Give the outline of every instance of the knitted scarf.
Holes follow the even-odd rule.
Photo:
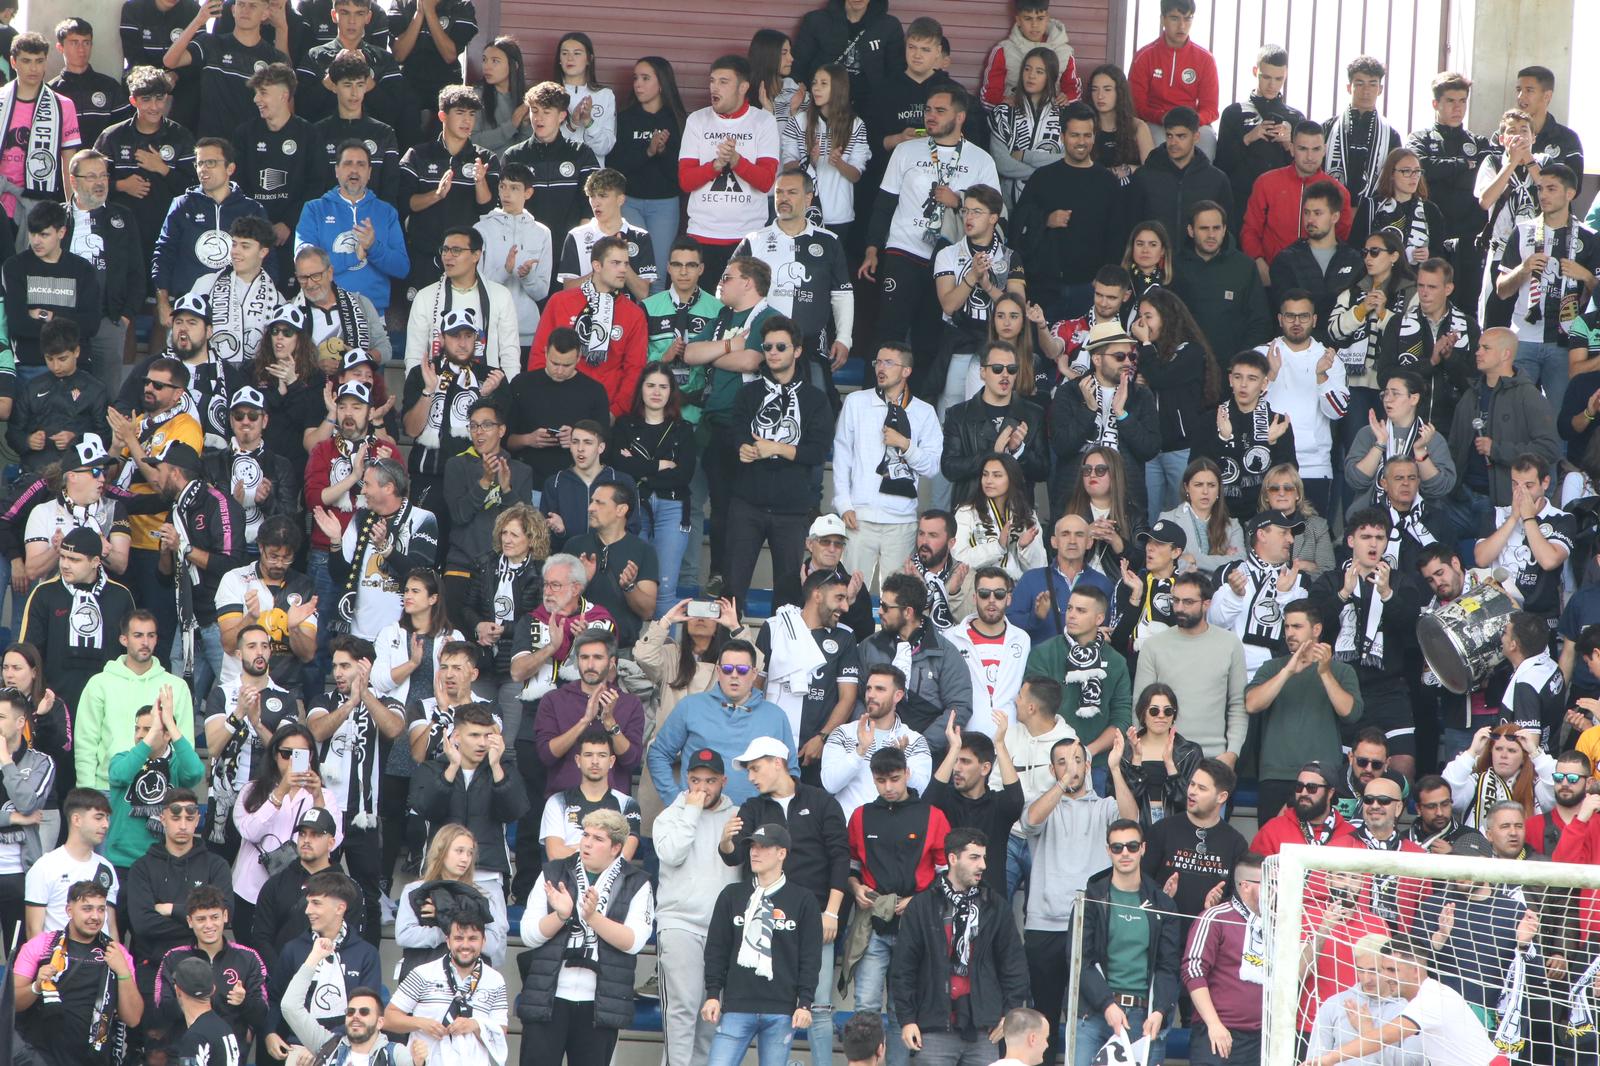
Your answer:
[[[1370,197],[1378,182],[1391,133],[1390,127],[1377,112],[1361,112],[1349,107],[1334,125],[1329,133],[1325,168],[1328,174],[1343,183],[1353,193],[1352,197]],[[1357,175],[1350,172],[1356,154],[1363,151],[1365,155],[1363,173]]]
[[[264,334],[268,320],[281,302],[281,295],[264,269],[248,283],[238,278],[230,265],[219,271],[212,284],[209,296],[211,308],[211,332],[208,344],[210,351],[228,365],[239,366],[254,358]]]
[[[1423,201],[1420,196],[1414,196],[1409,200],[1402,203],[1392,197],[1378,202],[1373,209],[1371,231],[1375,233],[1386,228],[1395,230],[1400,234],[1403,246],[1408,252],[1413,249],[1429,247],[1431,236]]]
[[[108,575],[102,566],[95,580],[86,586],[66,583],[72,597],[67,630],[69,648],[103,649],[104,645],[104,619],[100,601],[108,582]]]
[[[1117,449],[1119,444],[1119,423],[1113,407],[1116,387],[1106,388],[1097,378],[1093,378],[1093,383],[1090,391],[1096,428],[1094,437],[1084,442],[1082,451],[1091,447],[1100,446]]]
[[[34,104],[33,115],[25,137],[24,179],[26,192],[37,198],[55,197],[59,192],[59,162],[63,128],[64,110],[57,92],[46,85],[40,85]],[[0,89],[0,131],[9,134],[17,101],[18,83],[14,80]]]
[[[963,891],[957,891],[948,876],[935,879],[947,912],[951,915],[952,927],[950,958],[952,973],[958,976],[968,976],[970,972],[972,944],[980,924],[980,885],[974,885]]]
[[[772,937],[776,915],[772,898],[786,883],[786,878],[781,876],[770,886],[763,888],[758,881],[753,880],[752,892],[743,914],[742,932],[736,961],[739,966],[768,981],[773,980],[772,949]]]
[[[1489,811],[1499,802],[1513,800],[1513,782],[1508,782],[1491,768],[1474,775],[1476,779],[1471,803],[1469,807],[1467,825],[1477,829],[1486,825]]]
[[[1428,547],[1436,543],[1436,539],[1425,523],[1424,514],[1425,501],[1418,497],[1413,503],[1409,511],[1403,514],[1391,505],[1388,509],[1391,520],[1391,527],[1388,544],[1383,557],[1393,567],[1398,567],[1403,538],[1408,537],[1420,547]]]
[[[259,443],[252,449],[245,449],[234,437],[230,442],[230,484],[225,488],[231,496],[234,483],[243,486],[245,499],[241,505],[244,519],[246,542],[253,545],[263,517],[254,495],[264,477],[262,461],[265,455],[264,443]]]
[[[1376,590],[1375,576],[1359,577],[1350,600],[1342,604],[1339,633],[1334,646],[1334,657],[1340,661],[1354,663],[1374,669],[1382,669],[1384,664],[1384,638],[1381,628],[1384,603]],[[1347,573],[1354,565],[1354,560],[1346,560],[1340,568],[1340,573]]]
[[[1265,563],[1252,549],[1247,551],[1243,564],[1250,586],[1243,641],[1247,644],[1270,647],[1275,646],[1281,636],[1283,616],[1278,597],[1278,582],[1288,567],[1288,563],[1278,564]]]
[[[342,923],[334,942],[334,951],[318,964],[313,974],[306,1007],[316,1019],[343,1019],[347,998],[342,963],[339,956],[339,948],[346,941],[348,934],[348,923]]]
[[[1101,705],[1103,684],[1107,675],[1104,642],[1097,638],[1081,645],[1065,634],[1067,668],[1063,679],[1070,692],[1075,685],[1078,697],[1076,715],[1081,718],[1094,718],[1101,712]]]
[[[583,901],[591,885],[588,873],[581,861],[574,861],[575,890],[572,894],[574,901],[573,913],[567,924],[569,935],[563,955],[564,964],[595,971],[599,970],[599,941],[594,931],[583,918]],[[598,896],[597,909],[602,914],[608,910],[612,893],[625,867],[625,862],[620,856],[593,882]]]
[[[1384,444],[1379,466],[1373,476],[1374,505],[1381,507],[1387,505],[1387,495],[1381,484],[1383,474],[1389,460],[1396,458],[1411,458],[1423,422],[1419,416],[1407,430],[1402,431],[1390,420],[1385,419],[1386,440]]]
[[[174,502],[170,512],[171,523],[177,532],[179,544],[175,564],[175,593],[179,633],[184,660],[184,677],[189,678],[193,676],[195,661],[193,653],[197,623],[193,604],[194,590],[200,579],[199,569],[188,561],[191,544],[188,532],[188,513],[199,498],[204,487],[202,482],[195,480],[188,483]]]
[[[575,319],[571,327],[578,335],[582,344],[581,356],[588,366],[597,367],[606,362],[613,340],[620,338],[619,328],[614,326],[615,293],[600,291],[591,278],[582,283],[581,290],[585,299],[585,306]]]
[[[913,552],[909,560],[914,571],[927,587],[929,596],[928,618],[938,630],[947,630],[955,624],[950,602],[950,591],[947,583],[955,572],[956,564],[952,556],[947,555],[944,566],[938,571],[928,569],[918,554]]]
[[[907,461],[905,450],[885,445],[884,454],[875,472],[880,475],[880,492],[886,495],[912,499],[917,499],[917,486],[914,472]],[[910,439],[911,429],[906,407],[910,398],[909,389],[905,389],[899,402],[890,401],[881,389],[876,389],[878,395],[886,405],[883,427],[901,434]]]
[[[765,387],[765,394],[750,425],[751,436],[781,444],[798,445],[802,436],[802,423],[798,392],[803,382],[797,372],[788,384],[781,384],[764,374],[761,379]]]
[[[1271,431],[1272,411],[1263,395],[1251,411],[1242,413],[1248,422],[1245,432],[1241,433],[1238,424],[1240,413],[1233,398],[1223,401],[1222,407],[1227,413],[1233,432],[1230,438],[1220,442],[1223,495],[1228,498],[1235,498],[1245,494],[1246,490],[1262,477],[1271,466]]]
[[[431,398],[426,424],[416,438],[417,445],[436,450],[440,448],[445,434],[458,439],[468,439],[468,425],[470,409],[479,397],[482,384],[480,372],[484,365],[475,359],[464,366],[448,359],[440,358],[437,364],[439,375],[438,384]],[[449,423],[446,429],[447,411]]]
[[[1335,832],[1337,815],[1330,805],[1328,813],[1316,823],[1309,823],[1296,817],[1296,823],[1303,836],[1305,843],[1319,846],[1328,844]]]

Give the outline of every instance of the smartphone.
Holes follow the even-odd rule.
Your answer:
[[[721,615],[720,605],[713,601],[691,600],[687,606],[686,613],[688,618],[717,620]]]
[[[304,773],[310,771],[310,751],[305,749],[296,749],[291,751],[291,773]]]

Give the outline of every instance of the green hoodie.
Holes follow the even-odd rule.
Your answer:
[[[1110,725],[1125,732],[1131,722],[1131,683],[1125,658],[1107,644],[1102,644],[1105,674],[1098,709],[1086,716],[1079,714],[1082,684],[1078,682],[1066,683],[1065,678],[1069,669],[1065,636],[1057,636],[1033,648],[1028,657],[1025,672],[1027,676],[1040,675],[1063,682],[1062,701],[1057,713],[1076,733],[1081,743],[1089,745]],[[1103,752],[1094,756],[1092,765],[1096,768],[1106,767],[1107,753]]]
[[[131,748],[113,756],[109,764],[110,799],[112,812],[109,830],[103,846],[103,853],[118,868],[127,869],[155,843],[163,841],[163,833],[151,831],[150,822],[160,811],[153,803],[131,800],[142,774],[151,759],[151,747],[142,740]],[[195,787],[205,775],[204,766],[190,741],[180,737],[170,744],[166,784],[164,790]],[[141,796],[149,793],[144,789],[139,789]]]
[[[137,709],[154,704],[163,686],[171,686],[173,699],[173,714],[181,735],[192,745],[194,741],[194,714],[189,685],[163,668],[159,660],[153,657],[145,674],[137,675],[128,666],[125,655],[112,661],[87,683],[80,698],[74,722],[74,759],[78,786],[106,791],[110,789],[109,769],[112,756],[134,747],[134,719]]]

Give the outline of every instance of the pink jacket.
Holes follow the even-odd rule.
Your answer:
[[[295,828],[302,814],[316,805],[314,798],[304,789],[298,789],[286,796],[281,807],[275,804],[270,797],[253,813],[246,810],[245,801],[255,786],[252,781],[240,793],[233,812],[234,823],[243,840],[233,867],[233,884],[235,893],[251,904],[255,903],[269,874],[261,861],[262,854],[295,839]],[[337,798],[329,789],[323,789],[323,806],[330,813],[337,828],[334,843],[336,849],[342,842],[342,815]]]

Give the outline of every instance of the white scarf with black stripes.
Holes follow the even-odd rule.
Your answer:
[[[1372,111],[1366,139],[1367,153],[1365,171],[1362,175],[1349,174],[1350,152],[1355,145],[1352,138],[1359,135],[1354,128],[1357,111],[1349,107],[1333,125],[1329,133],[1325,168],[1328,174],[1344,183],[1351,191],[1360,190],[1362,195],[1370,196],[1377,187],[1392,130],[1379,113]]]
[[[1352,596],[1341,608],[1340,627],[1334,650],[1334,657],[1341,661],[1381,670],[1384,663],[1384,637],[1381,629],[1384,601],[1378,593],[1374,574],[1358,578]],[[1347,560],[1339,570],[1346,574],[1354,565],[1354,560]]]
[[[25,191],[37,197],[47,197],[60,192],[59,163],[63,130],[64,109],[57,93],[47,85],[40,84],[32,116],[25,138],[23,165]],[[14,110],[17,104],[18,82],[14,80],[0,89],[0,130],[9,134]]]
[[[100,601],[108,582],[108,575],[102,566],[96,580],[87,586],[68,584],[73,598],[68,617],[68,646],[72,648],[99,649],[104,648],[104,619]]]
[[[1435,545],[1436,539],[1426,524],[1423,513],[1425,502],[1419,498],[1414,501],[1410,510],[1403,514],[1391,505],[1388,509],[1391,521],[1391,526],[1388,543],[1385,549],[1384,558],[1392,567],[1398,567],[1403,539],[1409,536],[1420,548]]]
[[[1249,587],[1244,643],[1260,646],[1275,646],[1281,636],[1283,616],[1279,597],[1278,582],[1287,569],[1289,564],[1268,564],[1253,551],[1249,550],[1243,563]]]
[[[738,965],[769,981],[773,979],[772,938],[776,914],[772,898],[786,883],[786,878],[781,876],[771,885],[763,888],[758,881],[754,881],[752,892],[743,914],[742,932],[736,961]]]
[[[478,401],[483,381],[476,360],[463,366],[445,358],[440,360],[438,382],[430,402],[426,425],[416,438],[418,444],[427,448],[438,449],[446,432],[450,436],[459,440],[468,438],[468,424],[471,407]],[[448,432],[445,427],[448,416]]]
[[[281,295],[264,269],[249,283],[238,278],[230,265],[219,271],[212,284],[209,295],[211,310],[211,330],[208,347],[217,358],[230,365],[242,365],[254,358],[266,329],[267,322],[281,302]]]

